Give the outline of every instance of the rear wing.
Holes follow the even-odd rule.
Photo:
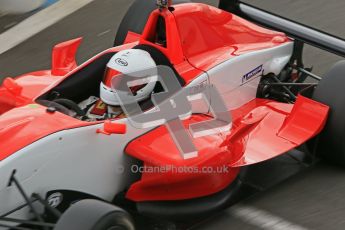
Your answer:
[[[220,0],[219,7],[221,9],[233,13],[242,17],[248,20],[259,24],[266,27],[276,30],[281,31],[285,33],[296,40],[310,45],[335,54],[340,56],[345,57],[345,40],[314,28],[307,26],[291,20],[266,11],[246,3],[244,3],[239,0]]]

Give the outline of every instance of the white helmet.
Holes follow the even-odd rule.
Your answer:
[[[126,97],[132,97],[138,102],[142,101],[150,96],[155,86],[156,81],[152,79],[157,79],[157,72],[153,73],[150,71],[152,75],[150,81],[138,86],[131,88],[133,95],[128,95],[128,93],[122,91],[116,90],[116,92],[112,89],[112,79],[117,76],[121,74],[125,74],[131,76],[131,74],[135,73],[139,71],[152,70],[156,70],[156,64],[148,52],[138,49],[127,49],[129,50],[124,50],[117,53],[111,58],[107,65],[103,80],[100,85],[100,97],[103,102],[109,105],[118,106],[122,104],[126,104],[130,102],[130,100],[125,100]],[[121,94],[121,103],[115,93]]]

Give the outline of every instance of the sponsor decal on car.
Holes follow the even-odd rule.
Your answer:
[[[248,81],[259,74],[264,72],[263,65],[261,65],[257,67],[246,74],[242,77],[242,83],[246,83],[244,82]]]

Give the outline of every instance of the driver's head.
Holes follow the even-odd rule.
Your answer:
[[[122,74],[126,75],[131,75],[131,73],[140,73],[140,71],[143,71],[156,68],[156,64],[148,52],[138,49],[128,49],[119,52],[114,55],[110,60],[107,65],[104,76],[103,80],[100,86],[100,96],[102,101],[107,104],[113,106],[118,106],[122,104],[126,104],[126,97],[133,97],[138,102],[142,101],[150,96],[155,86],[155,82],[151,82],[137,86],[131,87],[132,95],[123,92],[121,103],[115,93],[112,89],[112,83],[113,79]],[[117,93],[121,93],[121,91],[117,91]]]

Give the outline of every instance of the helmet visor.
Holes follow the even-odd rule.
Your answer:
[[[105,86],[106,84],[106,86],[111,88],[112,86],[112,79],[117,76],[121,74],[120,72],[111,68],[109,68],[107,67],[103,77],[103,82]]]
[[[110,68],[107,68],[104,75],[103,82],[107,87],[112,88],[116,90],[118,85],[120,84],[121,78],[119,78],[117,82],[116,78],[115,80],[116,76],[120,76],[122,73]],[[136,95],[138,91],[144,88],[147,84],[145,83],[146,84],[142,84],[129,87],[130,90],[134,96]]]

